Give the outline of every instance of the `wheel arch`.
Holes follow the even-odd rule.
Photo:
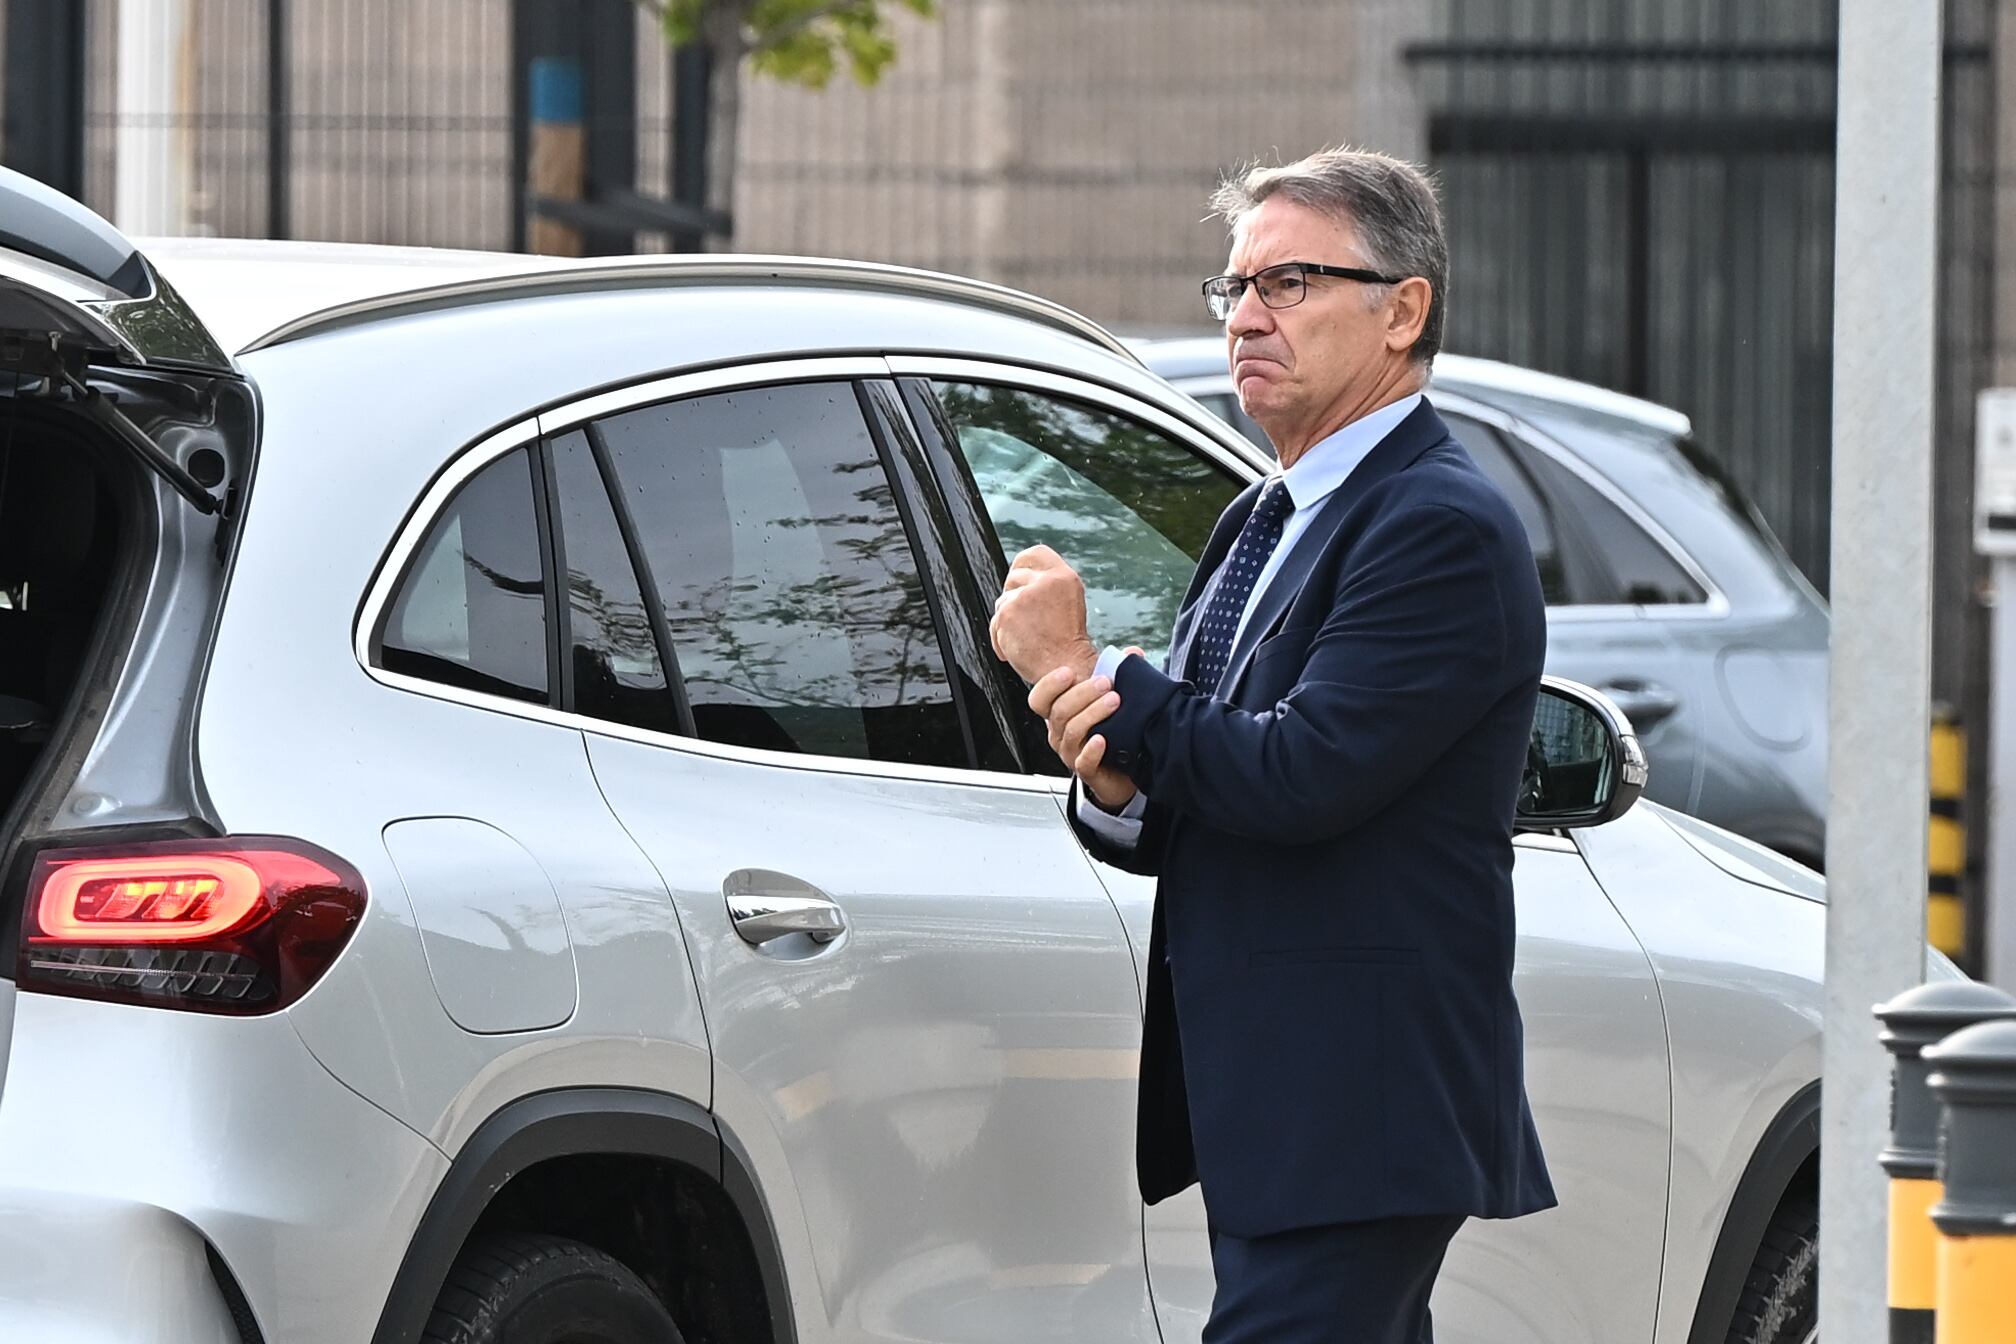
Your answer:
[[[516,1176],[554,1159],[609,1156],[646,1158],[671,1165],[712,1183],[733,1207],[748,1238],[769,1307],[772,1344],[797,1344],[784,1265],[768,1210],[740,1146],[707,1110],[683,1098],[635,1089],[585,1088],[538,1093],[507,1104],[480,1125],[451,1163],[414,1232],[382,1308],[372,1344],[413,1344],[420,1336],[456,1258],[485,1213]]]
[[[1818,1156],[1820,1137],[1820,1083],[1815,1080],[1799,1090],[1784,1104],[1762,1134],[1727,1206],[1701,1287],[1686,1344],[1725,1344],[1750,1268],[1762,1244],[1765,1229],[1787,1195]]]

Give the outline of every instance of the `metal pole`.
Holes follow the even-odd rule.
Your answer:
[[[1997,554],[1992,562],[1995,604],[1991,612],[1990,695],[1991,730],[1988,811],[1989,843],[1988,861],[1989,875],[1985,938],[1985,977],[2006,990],[2016,986],[2016,556]]]
[[[267,0],[267,237],[279,240],[291,236],[291,130],[289,119],[291,92],[289,0]]]
[[[1876,1341],[1886,1335],[1887,1183],[1870,1156],[1884,1147],[1888,1060],[1865,1026],[1871,1006],[1923,980],[1927,851],[1932,449],[1942,5],[1935,0],[1841,0],[1836,181],[1829,812],[1821,1179],[1820,1322],[1826,1339]]]
[[[117,47],[117,146],[115,175],[114,224],[131,235],[178,235],[188,232],[192,142],[185,100],[190,88],[183,76],[190,34],[188,0],[127,0],[119,6]]]
[[[79,200],[84,197],[85,41],[85,6],[65,0],[8,0],[4,7],[7,35],[5,65],[0,67],[0,99],[4,99],[5,140],[0,140],[0,161]]]
[[[707,209],[707,162],[710,103],[711,56],[703,42],[695,41],[679,47],[673,53],[671,199],[698,212]],[[706,235],[696,232],[680,232],[671,237],[673,252],[705,252]]]

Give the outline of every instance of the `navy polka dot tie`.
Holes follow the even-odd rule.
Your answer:
[[[1282,537],[1285,523],[1296,507],[1283,479],[1279,477],[1268,480],[1220,571],[1194,636],[1190,658],[1190,681],[1203,695],[1214,695],[1225,671],[1242,616],[1257,582]]]

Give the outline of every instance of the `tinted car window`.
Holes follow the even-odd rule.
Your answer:
[[[1242,488],[1238,480],[1179,442],[1120,415],[1039,392],[967,383],[939,383],[935,387],[995,529],[1005,559],[1039,542],[1052,546],[1077,569],[1086,586],[1089,622],[1096,641],[1139,645],[1156,661],[1165,653],[1178,607],[1219,515]]]
[[[1574,600],[1567,581],[1557,534],[1550,509],[1524,468],[1514,459],[1513,452],[1497,432],[1482,423],[1461,414],[1443,411],[1442,415],[1456,437],[1480,468],[1508,498],[1526,531],[1539,574],[1545,602],[1549,605],[1565,605]]]
[[[1590,539],[1612,590],[1603,600],[1644,605],[1694,604],[1706,601],[1706,593],[1665,548],[1613,502],[1571,470],[1550,462],[1535,462],[1553,496]]]
[[[567,600],[567,638],[573,709],[582,714],[648,729],[675,733],[680,728],[644,596],[586,433],[575,431],[554,441],[549,448],[555,489],[554,507]]]
[[[546,600],[530,455],[521,448],[490,464],[465,483],[429,531],[398,589],[381,637],[381,663],[387,669],[453,685],[536,702],[548,700]]]
[[[615,416],[598,426],[659,597],[698,734],[709,740],[740,746],[899,763],[965,766],[970,761],[920,575],[889,484],[850,383],[740,390],[652,406]]]

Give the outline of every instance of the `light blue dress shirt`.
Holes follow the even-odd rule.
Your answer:
[[[1235,647],[1262,594],[1313,521],[1320,504],[1343,485],[1365,458],[1423,401],[1418,392],[1376,410],[1319,441],[1280,475],[1296,507],[1284,524],[1282,535],[1247,600],[1234,641]],[[1140,791],[1119,814],[1108,813],[1089,800],[1081,788],[1078,801],[1078,818],[1104,839],[1124,849],[1137,842],[1147,799]],[[1093,675],[1111,678],[1125,655],[1118,647],[1108,646],[1099,657]]]

